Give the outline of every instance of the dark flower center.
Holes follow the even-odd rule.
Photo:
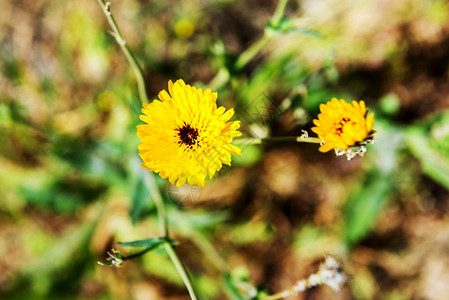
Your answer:
[[[336,129],[336,133],[337,135],[341,135],[343,133],[343,129],[346,123],[350,122],[351,120],[349,118],[345,117],[343,117],[341,121],[337,124]]]
[[[180,139],[178,142],[180,145],[183,144],[188,145],[186,146],[191,146],[197,143],[196,138],[197,140],[198,134],[198,130],[192,127],[188,124],[184,123],[184,126],[178,128],[178,129],[175,130],[178,131],[178,135]]]

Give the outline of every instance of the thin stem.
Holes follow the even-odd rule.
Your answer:
[[[274,37],[272,34],[268,34],[266,30],[263,36],[259,39],[241,54],[237,60],[234,66],[236,71],[240,71],[243,67],[263,50]],[[284,15],[288,1],[289,0],[280,0],[275,10],[275,12],[270,21],[272,26],[277,27],[282,19]]]
[[[153,173],[149,173],[146,177],[146,182],[152,196],[155,202],[158,214],[161,233],[165,238],[169,238],[168,224],[168,220],[163,200],[157,187],[155,182]],[[164,243],[164,247],[172,262],[175,266],[178,272],[182,279],[184,284],[187,289],[192,300],[197,300],[198,298],[193,287],[193,285],[187,272],[173,248],[170,242]]]
[[[159,218],[159,222],[161,230],[161,234],[166,238],[169,239],[168,222],[165,207],[163,200],[155,183],[154,177],[153,173],[149,173],[146,180],[147,185],[153,198],[155,202]],[[192,300],[197,300],[198,298],[193,287],[193,285],[187,272],[173,248],[170,242],[164,243],[164,247],[172,262],[175,266],[178,272],[182,279],[184,284],[187,289]]]
[[[247,64],[263,50],[274,37],[274,35],[270,34],[265,30],[264,34],[255,42],[239,56],[234,65],[234,71],[238,72],[242,70]],[[280,0],[270,21],[271,25],[275,27],[278,26],[283,17],[289,0]],[[218,89],[229,81],[231,77],[227,70],[220,70],[216,75],[211,81],[209,85],[212,88]]]
[[[285,13],[286,7],[288,3],[289,0],[281,0],[279,1],[274,14],[273,15],[271,19],[271,23],[274,27],[278,26],[283,17]]]
[[[291,136],[287,137],[279,137],[257,138],[243,138],[235,139],[234,142],[236,144],[254,145],[272,142],[300,142],[309,143],[320,144],[322,141],[318,138],[314,137],[294,136]]]
[[[133,70],[137,81],[139,96],[140,97],[139,101],[148,103],[148,96],[146,91],[144,78],[142,70],[134,57],[126,45],[126,42],[122,36],[117,24],[110,10],[110,2],[106,2],[103,0],[97,0],[101,7],[113,31],[112,34],[121,48]],[[168,222],[163,200],[156,185],[153,173],[149,173],[145,178],[151,194],[155,202],[159,218],[160,229],[162,236],[169,239]],[[173,264],[174,264],[186,287],[192,300],[196,300],[198,299],[193,288],[191,281],[184,267],[178,257],[171,244],[166,242],[164,246]]]
[[[209,82],[208,86],[211,90],[215,91],[218,90],[228,82],[230,78],[230,74],[228,70],[225,68],[221,68],[217,73],[215,77]]]
[[[187,272],[187,271],[182,263],[179,259],[171,244],[170,243],[166,243],[165,242],[164,247],[172,262],[175,266],[183,281],[187,289],[192,300],[197,300],[198,298],[197,297],[189,276]]]
[[[168,223],[165,207],[164,202],[159,192],[159,190],[155,182],[154,175],[153,173],[149,172],[147,173],[145,177],[146,184],[155,203],[158,214],[161,234],[164,237],[168,239],[169,238]]]
[[[286,297],[294,295],[294,293],[288,294],[284,291],[284,292],[279,293],[262,298],[259,300],[276,300],[286,298]]]
[[[205,236],[200,231],[190,230],[189,234],[191,238],[193,243],[198,247],[209,260],[212,265],[219,271],[222,273],[229,273],[229,268],[227,262],[223,259],[217,251]]]
[[[239,71],[241,70],[256,56],[266,47],[271,40],[273,38],[265,33],[264,34],[264,35],[253,44],[241,54],[235,63],[234,68],[235,71]]]
[[[275,300],[284,298],[286,297],[283,297],[282,293],[278,293],[278,294],[271,295],[264,298],[259,299],[261,300]]]
[[[148,98],[145,86],[144,76],[141,68],[137,62],[135,58],[128,48],[124,39],[112,14],[110,10],[110,2],[106,2],[103,0],[97,0],[102,8],[105,15],[112,29],[111,33],[114,38],[124,54],[132,68],[137,81],[139,96],[139,104],[142,105],[142,101],[148,103]]]

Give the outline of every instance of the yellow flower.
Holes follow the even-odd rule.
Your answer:
[[[319,149],[322,152],[327,152],[335,148],[337,155],[348,154],[344,152],[355,146],[363,146],[372,141],[372,135],[376,132],[373,130],[374,120],[374,114],[368,114],[368,109],[366,109],[364,101],[352,101],[352,105],[348,103],[343,99],[332,98],[332,100],[320,105],[321,114],[318,114],[318,118],[312,121],[317,126],[310,129],[316,133],[323,143]],[[362,153],[357,153],[363,155],[364,150]]]
[[[183,18],[176,22],[174,29],[175,34],[180,38],[185,39],[187,39],[193,35],[195,31],[195,22],[189,19]]]
[[[242,134],[237,130],[240,126],[240,121],[226,122],[235,114],[233,109],[226,110],[223,106],[216,108],[217,93],[212,93],[210,89],[202,90],[185,84],[183,80],[179,80],[174,83],[169,80],[168,91],[164,90],[159,93],[159,100],[155,100],[150,104],[144,104],[143,113],[139,118],[147,124],[137,126],[137,135],[142,139],[138,147],[140,156],[143,160],[142,167],[157,173],[163,178],[168,178],[172,185],[176,182],[176,186],[181,187],[186,181],[191,185],[197,185],[204,188],[206,175],[212,178],[216,171],[220,170],[223,164],[231,165],[231,155],[240,155],[241,151],[238,147],[230,144],[234,138]]]

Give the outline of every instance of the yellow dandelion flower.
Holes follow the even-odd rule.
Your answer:
[[[159,99],[144,105],[140,119],[147,124],[137,126],[137,135],[141,138],[141,142],[138,146],[139,154],[143,161],[141,166],[157,173],[163,178],[168,178],[170,183],[180,187],[187,181],[191,185],[197,185],[204,188],[206,175],[212,178],[216,171],[220,170],[223,164],[231,165],[231,155],[241,155],[241,150],[236,146],[231,144],[233,139],[242,134],[237,130],[240,126],[240,121],[227,121],[235,114],[233,109],[226,110],[224,106],[216,107],[217,93],[212,93],[210,89],[202,90],[185,84],[183,80],[179,80],[174,83],[169,80],[168,87],[168,93],[165,89],[158,94]]]
[[[322,144],[319,149],[320,152],[327,152],[335,148],[337,155],[353,153],[350,151],[352,147],[363,146],[372,141],[372,135],[376,132],[373,130],[374,120],[374,114],[369,114],[364,101],[357,102],[353,100],[351,104],[342,99],[333,98],[332,100],[320,105],[321,114],[318,114],[318,118],[312,121],[317,126],[310,129],[318,135],[318,137],[322,140]],[[362,152],[356,153],[362,155],[366,149],[363,147]]]

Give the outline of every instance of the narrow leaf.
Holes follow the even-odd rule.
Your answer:
[[[164,238],[149,238],[151,239],[140,240],[128,242],[119,242],[116,244],[120,246],[133,247],[145,247],[151,249],[153,249],[163,244],[168,242],[168,240]]]
[[[406,142],[414,156],[415,156],[420,160],[422,167],[424,173],[437,182],[449,189],[449,159],[436,149],[431,147],[432,145],[429,134],[418,128],[416,128],[411,130],[407,131]]]

